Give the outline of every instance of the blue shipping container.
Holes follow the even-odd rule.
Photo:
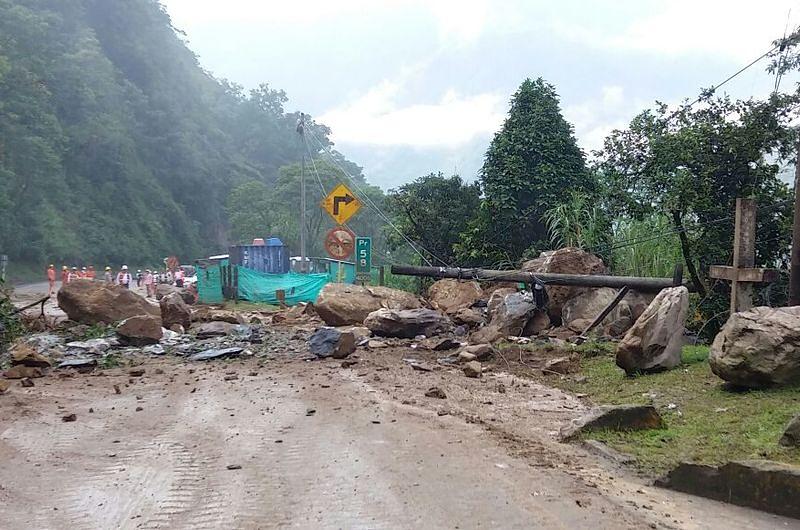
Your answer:
[[[263,273],[276,274],[285,274],[289,272],[290,268],[290,258],[288,248],[277,238],[270,238],[265,245],[240,245],[229,248],[230,262],[233,265],[237,265]]]

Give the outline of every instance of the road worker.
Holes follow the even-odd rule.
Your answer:
[[[112,270],[110,266],[106,266],[108,267],[105,267],[104,275],[104,279],[107,284],[112,284],[114,280]]]
[[[47,270],[47,278],[49,286],[48,296],[52,296],[55,292],[56,274],[55,267],[52,263]]]
[[[131,275],[128,270],[128,265],[123,265],[119,273],[117,274],[116,283],[124,288],[129,289],[132,280]]]

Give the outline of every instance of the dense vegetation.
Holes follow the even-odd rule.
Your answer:
[[[0,248],[16,262],[141,262],[174,253],[192,259],[227,242],[229,226],[225,207],[231,187],[252,180],[272,187],[279,179],[279,168],[298,161],[303,148],[295,129],[298,115],[284,111],[285,94],[266,85],[249,92],[232,83],[218,81],[202,69],[156,0],[0,0]],[[327,148],[327,128],[312,123],[307,126]],[[259,234],[269,235],[269,226]]]

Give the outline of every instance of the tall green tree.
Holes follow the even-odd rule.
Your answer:
[[[539,78],[535,80],[526,79],[513,96],[508,117],[488,149],[480,175],[480,182],[484,198],[477,217],[469,226],[459,247],[459,257],[465,262],[485,265],[514,264],[525,255],[548,247],[548,234],[544,213],[563,201],[566,194],[572,191],[594,192],[593,182],[586,168],[583,154],[576,144],[572,127],[562,116],[554,86]]]
[[[440,266],[443,262],[449,264],[455,262],[455,247],[465,226],[474,218],[480,207],[481,196],[480,187],[477,183],[466,183],[458,176],[446,177],[441,173],[431,173],[389,192],[387,202],[400,232],[418,244],[418,248],[430,262]],[[389,235],[390,246],[395,250],[407,248],[407,241],[393,230]]]
[[[612,133],[605,141],[603,150],[599,153],[599,170],[608,189],[608,203],[614,214],[639,219],[654,213],[667,216],[679,238],[684,262],[697,289],[705,294],[709,265],[728,263],[732,255],[734,201],[738,197],[754,197],[760,208],[758,215],[757,261],[761,266],[773,264],[785,250],[789,238],[791,218],[790,190],[778,177],[781,163],[794,152],[795,135],[789,124],[796,118],[794,97],[774,95],[768,101],[735,101],[725,97],[705,97],[701,105],[685,106],[671,113],[663,103],[634,117],[628,129]]]

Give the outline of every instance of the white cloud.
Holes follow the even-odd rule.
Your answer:
[[[565,118],[574,126],[576,137],[580,146],[588,153],[601,148],[604,140],[614,129],[624,129],[635,114],[641,110],[643,102],[626,99],[623,87],[615,85],[602,86],[599,94],[595,95],[580,103],[565,106],[563,110]]]
[[[670,55],[697,55],[713,53],[741,62],[751,60],[768,49],[773,41],[782,36],[790,7],[798,8],[796,0],[773,0],[757,3],[750,0],[672,0],[653,3],[648,15],[630,17],[621,30],[612,23],[581,25],[564,17],[551,18],[551,27],[563,37],[582,42],[593,47],[599,46],[618,51],[632,51]],[[799,13],[794,13],[792,18],[796,21]]]
[[[324,113],[318,120],[332,127],[335,141],[345,143],[366,144],[387,146],[394,145],[404,145],[422,147],[453,147],[467,143],[477,136],[491,134],[499,128],[505,116],[505,97],[490,93],[474,95],[463,95],[452,89],[443,94],[437,103],[401,106],[396,102],[403,88],[399,83],[385,80],[355,101]]]

